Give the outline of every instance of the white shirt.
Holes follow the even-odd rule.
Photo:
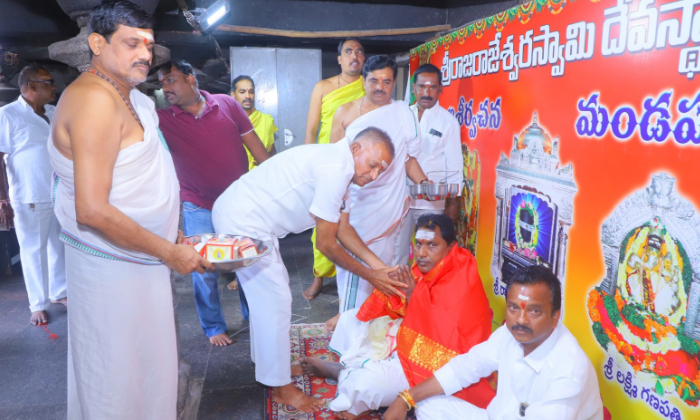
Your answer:
[[[473,347],[468,353],[455,357],[447,365],[433,373],[448,396],[474,383],[498,370],[497,394],[487,408],[488,420],[530,419],[543,420],[576,420],[603,419],[603,407],[595,371],[590,361],[568,329],[560,322],[549,337],[527,357],[523,357],[523,349],[505,325],[496,330],[488,340]],[[528,404],[523,418],[519,416],[520,403]]]
[[[0,109],[0,152],[5,153],[5,162],[7,169],[10,200],[15,203],[51,203],[51,180],[53,171],[49,158],[47,143],[50,133],[50,124],[35,112],[21,95],[18,99]],[[52,119],[55,107],[51,105],[45,105],[45,114],[48,119]]]
[[[425,110],[419,122],[421,133],[422,145],[421,152],[417,160],[428,179],[436,183],[446,178],[446,183],[460,183],[459,196],[464,186],[463,181],[463,161],[459,125],[455,117],[437,103],[433,107]],[[444,210],[445,206],[445,200],[431,201],[412,199],[410,208]],[[415,103],[410,107],[418,121],[418,107]],[[449,171],[453,173],[440,172],[429,173],[435,171]],[[409,186],[414,184],[409,178]]]
[[[233,183],[214,203],[212,218],[218,233],[245,233],[283,237],[290,233],[299,233],[316,225],[315,217],[334,223],[339,222],[341,210],[349,196],[348,189],[355,171],[354,162],[347,138],[333,144],[322,144],[298,146],[277,154]],[[238,232],[220,231],[234,225]]]

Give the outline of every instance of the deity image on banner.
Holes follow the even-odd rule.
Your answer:
[[[573,198],[578,189],[573,176],[572,164],[562,165],[559,159],[560,139],[551,137],[538,123],[537,113],[534,113],[532,123],[519,134],[514,136],[509,157],[502,153],[496,169],[497,174],[495,192],[497,200],[497,213],[493,256],[491,270],[494,280],[493,290],[495,295],[505,295],[506,283],[513,272],[522,267],[532,265],[542,265],[550,268],[563,284],[565,278],[566,256],[568,244],[568,231],[573,222]]]
[[[601,284],[590,292],[587,305],[595,339],[619,366],[631,367],[636,381],[660,394],[674,394],[690,406],[697,406],[700,399],[700,329],[697,324],[700,298],[700,216],[690,203],[680,197],[674,190],[675,179],[664,173],[653,175],[651,185],[625,199],[604,223],[602,229],[602,241],[607,273]]]
[[[457,240],[459,246],[468,250],[476,257],[476,247],[479,203],[480,191],[481,163],[479,157],[478,150],[470,151],[466,144],[462,144],[464,187],[461,197],[458,197],[459,201],[459,213],[456,225]]]

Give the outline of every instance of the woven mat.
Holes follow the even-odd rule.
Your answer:
[[[338,419],[328,407],[328,403],[335,397],[337,384],[334,380],[305,375],[294,378],[294,384],[306,394],[325,401],[325,406],[322,410],[312,414],[303,413],[289,406],[282,406],[274,402],[271,397],[271,388],[266,389],[266,420],[333,420]],[[337,356],[328,349],[330,335],[325,330],[323,322],[318,324],[298,324],[292,325],[290,336],[292,357],[293,361],[306,357],[314,357],[329,361],[338,361]],[[380,420],[381,416],[377,411],[359,418],[363,420]]]

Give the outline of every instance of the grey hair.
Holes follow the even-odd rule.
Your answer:
[[[395,149],[391,139],[389,135],[384,131],[376,127],[371,126],[360,131],[350,143],[352,144],[361,140],[367,141],[370,145],[378,144],[382,143],[389,153],[393,161],[395,154]]]
[[[18,83],[21,89],[24,89],[24,86],[28,85],[33,79],[39,77],[40,72],[44,71],[48,73],[50,72],[43,66],[39,64],[30,64],[23,68],[20,73],[18,79]]]

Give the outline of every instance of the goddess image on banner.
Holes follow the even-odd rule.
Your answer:
[[[675,179],[663,172],[652,176],[651,185],[624,200],[602,227],[602,242],[608,271],[602,283],[591,291],[588,298],[588,309],[596,339],[609,355],[618,369],[631,368],[632,377],[642,388],[637,390],[641,398],[648,402],[668,394],[675,394],[689,406],[697,406],[700,399],[700,346],[697,341],[700,337],[700,328],[697,324],[699,308],[697,298],[700,294],[700,250],[696,245],[700,239],[700,216],[690,203],[680,197],[674,190]],[[652,391],[641,397],[644,388]]]

